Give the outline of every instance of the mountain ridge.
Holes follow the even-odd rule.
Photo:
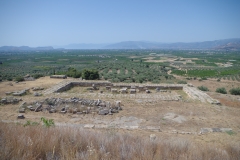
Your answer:
[[[113,44],[111,44],[105,47],[105,49],[218,49],[225,50],[223,49],[229,50],[227,49],[235,50],[233,49],[240,50],[240,38],[231,38],[233,39],[216,40],[212,41],[194,42],[185,42],[165,43],[153,42],[133,41],[125,41]],[[230,48],[228,44],[233,44]]]
[[[236,51],[240,50],[240,38],[232,38],[230,39],[226,39],[210,41],[196,42],[185,42],[163,43],[158,42],[142,41],[124,41],[116,43],[108,44],[104,43],[100,44],[88,43],[74,43],[62,46],[56,46],[52,47],[52,46],[39,47],[19,46],[21,47],[13,46],[4,46],[0,47],[0,51],[38,51],[43,50],[74,49],[159,49],[188,50],[225,50]]]

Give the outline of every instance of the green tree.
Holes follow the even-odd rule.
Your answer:
[[[67,69],[69,70],[66,72],[66,74],[68,77],[79,78],[81,77],[81,72],[76,70],[77,69],[71,67]]]
[[[86,79],[87,80],[94,80],[99,79],[99,74],[97,70],[89,69],[84,69],[82,73],[82,78]]]

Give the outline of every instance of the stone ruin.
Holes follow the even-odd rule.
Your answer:
[[[19,107],[19,113],[25,113],[26,111],[27,110],[37,112],[59,113],[66,114],[64,113],[81,114],[90,114],[90,113],[102,115],[111,115],[114,113],[118,113],[121,109],[122,111],[122,106],[121,101],[116,101],[115,104],[107,101],[103,101],[99,99],[97,100],[93,100],[78,98],[75,97],[67,99],[59,98],[48,98],[42,101],[41,101],[30,103],[23,102]]]
[[[16,104],[20,102],[18,101],[22,101],[21,97],[20,99],[12,97],[5,97],[1,99],[0,103],[3,104]]]
[[[6,96],[7,95],[19,96],[26,95],[29,91],[30,89],[24,89],[24,90],[9,92],[5,92]]]
[[[65,75],[51,75],[50,78],[65,79],[68,77]]]

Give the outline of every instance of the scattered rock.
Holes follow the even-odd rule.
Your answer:
[[[24,119],[26,117],[24,116],[25,115],[19,114],[17,118],[20,119]]]
[[[35,91],[33,95],[36,96],[41,96],[41,93],[36,92]]]
[[[32,89],[33,91],[44,90],[44,88],[42,87],[33,87]]]
[[[19,113],[25,113],[25,108],[20,108],[19,111]]]
[[[146,90],[145,92],[147,93],[151,93],[150,90]]]
[[[105,109],[101,110],[100,110],[98,114],[101,115],[107,115],[109,112],[109,110]]]
[[[14,92],[5,92],[6,95],[10,95]]]
[[[36,106],[35,112],[39,112],[42,111],[42,104],[37,103]]]
[[[136,89],[130,89],[130,94],[136,94]]]

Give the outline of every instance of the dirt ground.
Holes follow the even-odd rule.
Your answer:
[[[224,87],[228,90],[234,87],[239,87],[240,83],[232,82],[217,82],[217,80],[206,80],[204,81],[192,80],[188,82],[193,84],[195,87],[203,85],[208,87],[210,91],[206,93],[213,98],[218,99],[223,105],[214,105],[193,100],[182,91],[173,91],[170,93],[156,93],[152,90],[152,95],[160,94],[164,96],[180,95],[184,98],[178,101],[165,101],[154,98],[141,99],[130,96],[120,97],[122,96],[106,96],[112,94],[101,88],[99,88],[104,92],[100,95],[99,91],[93,91],[96,93],[89,93],[86,88],[76,87],[64,93],[53,93],[53,94],[36,97],[33,96],[33,91],[30,90],[30,94],[24,96],[18,97],[27,102],[41,101],[47,98],[54,97],[66,98],[75,97],[82,98],[79,96],[90,99],[98,99],[113,102],[120,100],[123,105],[123,110],[112,115],[105,115],[105,116],[94,114],[81,115],[69,114],[71,113],[64,114],[56,113],[52,114],[48,113],[27,111],[25,114],[26,119],[17,121],[23,121],[23,123],[28,120],[39,122],[41,117],[52,118],[56,123],[67,124],[104,124],[142,126],[155,126],[160,127],[161,132],[154,132],[158,136],[163,136],[172,137],[170,136],[185,137],[200,143],[213,143],[217,145],[223,145],[227,143],[240,143],[240,121],[239,117],[240,111],[240,96],[234,96],[229,94],[223,95],[215,92],[216,88],[220,87]],[[52,79],[48,77],[43,77],[34,81],[28,81],[16,83],[14,82],[0,82],[0,98],[6,97],[5,92],[14,91],[35,87],[43,87],[46,89],[64,80],[62,79]],[[15,121],[18,114],[18,108],[21,103],[14,105],[0,105],[0,120]],[[231,134],[225,133],[194,134],[200,132],[201,128],[232,128],[233,132]],[[150,135],[154,131],[142,130],[138,129],[134,130],[114,129],[115,132],[129,132],[130,134],[145,135]],[[176,132],[184,132],[195,133],[193,134],[178,134]]]

